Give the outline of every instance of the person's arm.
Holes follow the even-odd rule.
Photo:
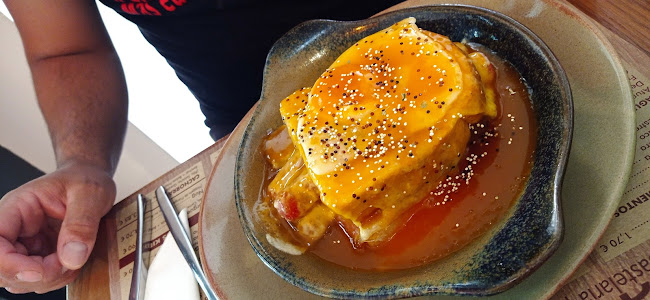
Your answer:
[[[121,150],[126,126],[127,108],[126,84],[119,60],[105,29],[94,0],[66,0],[62,1],[40,0],[5,0],[19,30],[32,74],[39,105],[49,128],[57,163],[57,170],[22,186],[4,196],[0,202],[0,287],[7,287],[11,292],[46,291],[58,288],[69,282],[86,261],[94,244],[100,218],[111,208],[115,197],[115,187],[112,178]]]
[[[61,1],[39,0],[5,0],[11,12],[22,38],[28,62],[31,70],[40,107],[49,127],[58,165],[79,161],[92,164],[102,168],[112,174],[116,166],[122,144],[126,123],[127,101],[126,85],[119,60],[99,15],[95,2],[91,0],[71,0]]]

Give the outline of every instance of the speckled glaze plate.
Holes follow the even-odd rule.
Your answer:
[[[555,54],[566,71],[572,88],[575,112],[574,139],[562,191],[565,226],[565,238],[555,254],[541,268],[515,287],[495,296],[510,299],[544,298],[550,296],[573,271],[591,250],[608,223],[626,184],[632,161],[634,142],[634,117],[630,93],[624,71],[610,46],[590,22],[573,8],[550,1],[490,1],[454,1],[452,2],[486,7],[503,13],[524,24],[542,38]],[[223,298],[290,298],[303,299],[316,296],[305,292],[288,283],[268,269],[251,248],[242,230],[234,203],[234,162],[247,119],[235,131],[225,146],[211,177],[203,205],[200,220],[200,250],[204,266],[213,285]],[[401,4],[392,9],[436,3],[436,1],[414,1]]]
[[[261,100],[244,133],[235,166],[235,199],[245,235],[262,261],[287,281],[309,292],[333,298],[364,297],[398,298],[435,294],[464,295],[489,295],[503,291],[523,279],[545,261],[559,245],[563,230],[559,194],[570,143],[573,113],[570,89],[564,72],[552,54],[540,40],[521,25],[504,15],[486,9],[463,5],[433,5],[396,10],[374,18],[352,22],[340,22],[316,20],[297,26],[276,42],[267,59]],[[353,270],[325,262],[312,255],[289,255],[270,244],[267,238],[267,226],[258,216],[256,209],[264,176],[259,170],[264,168],[265,160],[259,149],[270,129],[277,128],[282,124],[278,109],[280,102],[295,89],[312,84],[342,52],[362,38],[409,17],[414,17],[419,27],[448,36],[455,41],[463,40],[481,44],[512,64],[520,73],[531,92],[530,97],[536,119],[537,143],[532,157],[533,165],[525,185],[513,209],[500,217],[491,230],[453,254],[431,263],[412,268],[387,272],[372,272]],[[472,222],[469,215],[464,222]]]

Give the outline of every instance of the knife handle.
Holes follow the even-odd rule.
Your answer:
[[[172,203],[166,193],[164,188],[161,185],[156,191],[156,197],[158,201],[160,209],[169,228],[170,232],[193,273],[195,278],[209,300],[217,300],[218,298],[212,289],[203,271],[192,246],[187,232],[185,231]]]

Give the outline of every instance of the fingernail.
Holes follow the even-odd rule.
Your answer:
[[[87,254],[88,249],[86,245],[80,242],[72,241],[64,245],[63,250],[61,256],[62,262],[67,268],[72,269],[79,269],[85,262]]]
[[[64,266],[63,266],[61,270],[61,274],[62,274],[66,273],[69,269]]]
[[[42,280],[42,274],[38,272],[34,271],[21,271],[23,272],[19,272],[16,276],[17,279],[24,282],[37,282]]]

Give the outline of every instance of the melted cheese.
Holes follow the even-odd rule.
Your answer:
[[[320,200],[335,214],[350,221],[359,228],[358,242],[381,241],[390,238],[404,212],[431,192],[458,163],[463,156],[470,135],[469,124],[477,122],[485,115],[493,117],[497,114],[493,96],[486,100],[482,80],[474,65],[487,62],[478,56],[473,61],[464,51],[444,36],[418,29],[413,18],[408,18],[384,30],[362,39],[342,54],[320,77],[312,87],[299,90],[281,102],[280,110],[291,137],[303,159],[310,177],[320,192]]]

